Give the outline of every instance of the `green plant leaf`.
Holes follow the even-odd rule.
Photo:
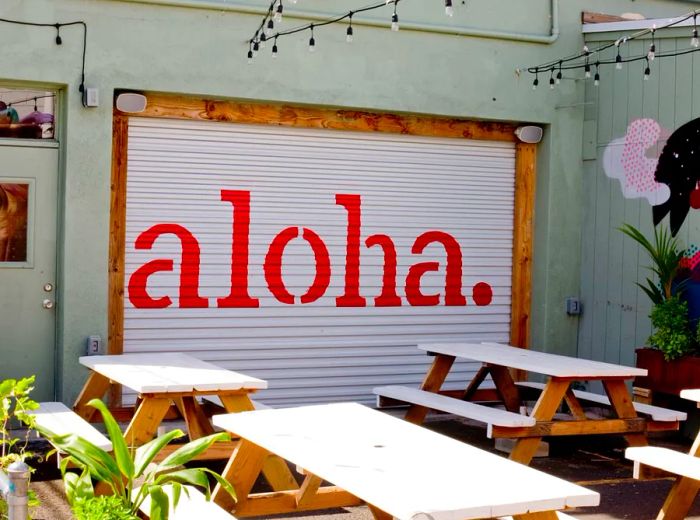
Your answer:
[[[219,474],[207,468],[202,468],[207,474],[211,475],[226,492],[232,497],[234,501],[237,501],[237,496],[233,487],[230,483]],[[207,499],[209,499],[209,494],[207,494]]]
[[[98,399],[92,399],[87,404],[97,409],[101,414],[108,434],[112,443],[114,458],[122,474],[129,482],[128,486],[130,487],[134,477],[134,463],[120,428],[116,421],[104,403]]]
[[[102,449],[83,439],[74,434],[58,435],[42,427],[36,426],[38,431],[61,451],[65,452],[72,458],[80,464],[87,467],[93,477],[108,484],[117,492],[122,493],[124,488],[120,470],[114,459],[106,452]]]
[[[169,498],[162,488],[161,486],[149,486],[148,490],[148,494],[150,497],[150,510],[149,512],[150,520],[167,520],[169,516]]]
[[[160,484],[160,485],[172,483],[188,484],[203,488],[208,492],[209,488],[209,481],[204,470],[201,468],[189,468],[181,470],[174,471],[158,475],[155,480],[155,484]]]
[[[165,446],[173,440],[184,436],[184,432],[182,430],[176,429],[162,435],[137,448],[135,456],[135,479],[141,476],[147,467],[161,450]]]
[[[70,505],[73,506],[77,501],[86,500],[94,497],[94,490],[88,469],[84,468],[80,474],[63,471],[63,481],[67,499]]]
[[[170,455],[159,464],[156,472],[159,473],[187,463],[210,447],[214,442],[230,440],[230,435],[225,432],[220,432],[190,442],[184,445]]]

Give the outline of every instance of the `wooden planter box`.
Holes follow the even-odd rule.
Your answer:
[[[636,366],[647,370],[649,374],[645,377],[637,377],[634,381],[634,386],[665,394],[678,395],[682,389],[700,388],[700,356],[687,356],[671,361],[666,361],[661,351],[650,348],[641,348],[636,350]]]

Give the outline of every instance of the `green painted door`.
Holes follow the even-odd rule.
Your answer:
[[[53,143],[29,143],[25,146],[12,144],[0,144],[0,379],[21,377],[35,374],[37,378],[33,397],[38,400],[51,400],[54,396],[54,379],[56,326],[56,249],[58,149]]]

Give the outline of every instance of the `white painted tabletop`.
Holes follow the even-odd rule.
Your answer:
[[[599,505],[600,494],[563,480],[356,403],[334,404],[281,409],[273,409],[213,416],[213,423],[272,452],[392,515],[401,520],[458,520],[499,517],[530,512],[557,510],[573,507]]]
[[[680,392],[680,397],[697,402],[700,408],[700,389],[687,389]]]
[[[225,369],[182,353],[143,353],[139,354],[105,355],[101,356],[85,356],[80,358],[80,363],[112,380],[139,393],[156,393],[228,390],[254,390],[267,388],[267,381]]]
[[[464,358],[556,377],[575,378],[583,380],[589,378],[630,378],[647,375],[647,370],[643,369],[577,358],[541,352],[494,343],[427,343],[418,345],[418,348],[427,351]]]

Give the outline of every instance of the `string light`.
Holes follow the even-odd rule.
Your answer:
[[[346,28],[346,40],[349,44],[354,38],[353,15],[381,8],[393,4],[390,27],[392,31],[398,31],[400,27],[397,6],[400,0],[384,0],[368,6],[360,8],[323,20],[285,30],[279,30],[278,25],[281,20],[284,9],[282,0],[272,0],[262,21],[250,40],[251,45],[269,40],[310,30],[313,34],[313,28],[315,28],[340,22],[346,19],[350,20]],[[453,5],[453,0],[445,0],[445,11],[448,16],[452,16],[454,12]],[[295,4],[297,0],[286,0]],[[315,38],[314,43],[308,47],[315,47]],[[265,38],[261,37],[264,33]]]
[[[277,37],[275,37],[272,48],[272,58],[277,58],[278,54]]]
[[[247,55],[247,60],[248,64],[252,64],[254,60],[254,54],[252,48],[252,42],[250,42],[249,45],[249,49]]]
[[[394,2],[394,9],[391,20],[391,30],[395,32],[400,30],[399,29],[399,20],[398,15],[396,10],[397,6],[397,2]]]
[[[532,86],[532,90],[536,90],[539,84],[539,80],[538,75],[539,72],[536,68],[535,70],[535,77]]]
[[[311,35],[309,41],[308,48],[309,52],[314,52],[315,50],[314,26],[312,23],[310,26]]]
[[[656,55],[655,34],[655,27],[654,27],[651,32],[652,38],[652,42],[650,45],[649,50],[647,54],[648,59],[652,61],[654,60]]]
[[[353,14],[354,13],[350,12],[349,17],[349,24],[346,30],[346,42],[348,43],[352,43],[353,41],[353,33],[352,18]]]
[[[600,82],[599,66],[600,64],[598,61],[596,64],[596,70],[594,78],[594,86],[599,86]]]
[[[559,79],[559,74],[564,70],[570,70],[583,69],[585,78],[591,78],[591,56],[597,55],[594,64],[596,68],[593,82],[596,87],[600,82],[600,69],[602,65],[614,65],[616,70],[621,70],[626,63],[645,61],[643,79],[648,82],[651,72],[650,68],[652,60],[685,55],[700,51],[700,40],[697,36],[697,17],[700,12],[699,8],[685,15],[674,19],[659,28],[655,25],[601,46],[592,50],[585,44],[580,53],[525,69],[538,79],[538,74],[550,72],[550,76],[556,73],[556,78]],[[656,31],[673,27],[692,18],[693,24],[693,29],[690,47],[661,52],[657,52],[656,41]],[[641,38],[650,35],[651,41],[647,51],[640,55],[629,55],[624,58],[620,47],[629,41]],[[607,59],[602,56],[603,51],[615,47],[615,53]],[[533,82],[533,89],[537,87],[537,82]]]
[[[282,20],[283,7],[282,0],[278,0],[279,2],[275,13],[273,17],[273,18],[276,23],[280,23]]]
[[[556,77],[556,83],[558,86],[561,82],[563,76],[562,73],[562,63],[560,62],[559,70],[558,71]]]
[[[62,39],[60,35],[60,30],[61,24],[57,23],[55,24],[56,32],[55,42],[57,45],[61,45],[62,43]]]

